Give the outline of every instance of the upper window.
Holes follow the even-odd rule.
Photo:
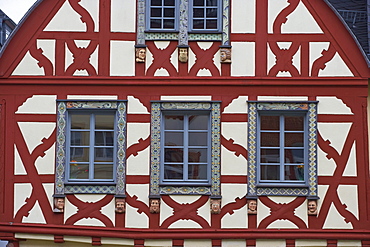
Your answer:
[[[157,196],[161,194],[198,194],[216,196],[220,196],[220,102],[152,102],[151,139],[151,185],[150,192],[151,196]]]
[[[180,12],[180,5],[182,0],[147,0],[147,30],[152,31],[179,31],[180,20],[183,21],[189,20],[187,24],[189,31],[205,31],[218,32],[221,28],[221,0],[190,0],[188,14],[185,10]]]
[[[190,6],[191,11],[190,12],[190,30],[193,31],[220,31],[220,24],[221,8],[219,0],[192,0]]]
[[[56,163],[56,182],[55,195],[62,195],[68,193],[106,193],[120,195],[125,195],[125,189],[124,181],[125,173],[126,131],[126,102],[122,101],[70,101],[62,100],[58,102],[58,117]]]
[[[261,195],[284,195],[317,197],[317,133],[317,102],[256,102],[250,101],[248,104],[249,111],[248,124],[248,147],[249,159],[248,196],[253,197]]]
[[[177,21],[175,21],[179,18],[177,11],[178,7],[177,0],[148,0],[148,17],[149,21],[148,24],[149,30],[164,30],[173,31],[178,29]]]

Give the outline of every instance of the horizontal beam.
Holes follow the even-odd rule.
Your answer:
[[[333,229],[142,229],[120,228],[93,227],[89,226],[56,225],[11,223],[1,222],[0,225],[0,232],[7,233],[18,233],[41,234],[55,235],[74,236],[80,236],[110,238],[143,239],[321,239],[366,240],[370,240],[370,230]]]

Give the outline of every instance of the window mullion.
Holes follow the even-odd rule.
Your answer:
[[[280,115],[280,181],[284,181],[285,180],[284,175],[285,157],[285,134],[284,115]]]
[[[90,116],[90,136],[89,155],[89,179],[90,181],[94,179],[94,160],[95,142],[95,114],[92,113]]]
[[[184,141],[183,146],[184,144],[183,159],[184,163],[183,164],[183,177],[184,181],[188,181],[188,158],[189,134],[189,124],[188,126],[189,120],[189,115],[187,114],[185,115],[184,116],[184,130],[183,135]]]

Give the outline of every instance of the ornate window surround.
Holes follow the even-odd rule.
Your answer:
[[[272,102],[252,101],[248,101],[248,181],[248,191],[247,198],[254,199],[260,196],[305,196],[311,199],[318,199],[318,193],[317,186],[318,186],[317,175],[317,101],[291,102]],[[258,111],[262,111],[272,111],[276,110],[283,111],[303,111],[307,112],[308,124],[308,172],[307,185],[306,187],[285,184],[281,186],[260,186],[258,183],[258,176],[257,172],[258,168],[257,151],[257,139]]]
[[[151,160],[150,169],[150,198],[157,198],[164,194],[179,194],[208,195],[214,198],[221,198],[220,179],[220,154],[221,150],[220,143],[220,126],[221,122],[220,115],[220,102],[213,101],[201,102],[182,102],[156,101],[152,101],[151,118],[151,155],[150,162]],[[193,186],[189,185],[171,186],[160,186],[160,172],[161,128],[161,111],[165,110],[186,110],[211,111],[211,148],[212,152],[211,159],[211,186]]]
[[[57,129],[56,152],[55,196],[63,196],[64,194],[81,193],[92,194],[97,193],[110,194],[114,194],[117,196],[124,197],[125,193],[125,181],[126,159],[126,117],[127,101],[117,101],[75,100],[57,100]],[[116,172],[115,179],[115,184],[84,184],[82,185],[66,183],[65,179],[66,165],[66,143],[68,110],[80,110],[94,110],[99,111],[108,109],[109,110],[116,110],[116,134],[117,144],[116,142],[117,149],[116,164],[115,168]]]

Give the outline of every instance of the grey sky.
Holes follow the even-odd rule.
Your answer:
[[[18,23],[28,10],[36,1],[37,0],[0,0],[0,9],[9,17],[16,23]]]

